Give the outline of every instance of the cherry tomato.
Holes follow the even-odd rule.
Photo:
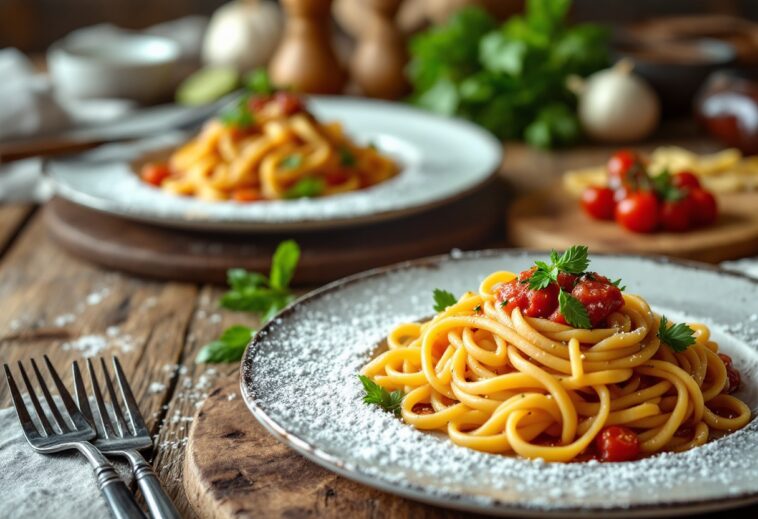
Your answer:
[[[280,91],[275,93],[275,100],[279,105],[283,115],[288,116],[304,110],[304,106],[299,96],[290,92]]]
[[[142,180],[154,186],[158,187],[170,176],[171,172],[169,168],[166,164],[154,163],[150,163],[143,166],[140,173]]]
[[[256,201],[261,199],[262,197],[258,189],[252,188],[238,188],[232,192],[231,198],[236,201],[241,202],[251,202]]]
[[[624,306],[624,299],[621,290],[612,284],[609,279],[596,273],[589,273],[581,277],[571,292],[571,293],[585,308],[593,328],[598,327],[605,322],[607,317]]]
[[[248,107],[252,112],[257,112],[263,109],[272,99],[272,95],[253,95],[248,102]]]
[[[596,445],[601,457],[603,461],[613,462],[628,461],[635,459],[640,454],[640,443],[637,434],[629,428],[621,426],[609,426],[601,430],[596,440]]]
[[[589,187],[582,193],[581,202],[582,207],[587,214],[596,219],[612,220],[614,216],[615,206],[614,191],[606,187]]]
[[[615,190],[623,186],[633,184],[633,180],[628,177],[636,165],[638,165],[640,160],[638,155],[634,151],[628,150],[619,150],[610,158],[607,165],[608,175],[608,183],[609,187]]]
[[[741,376],[739,372],[733,366],[729,365],[730,366],[726,366],[727,377],[727,381],[723,390],[723,392],[729,394],[733,393],[739,389],[741,382]]]
[[[657,228],[659,221],[659,214],[658,201],[654,194],[650,192],[643,191],[632,194],[617,204],[615,212],[615,218],[618,223],[629,230],[640,233],[647,233],[652,232]]]
[[[674,176],[673,174],[672,182],[675,187],[682,189],[694,189],[702,187],[699,180],[695,174],[689,171],[684,171],[676,173]]]
[[[660,213],[661,225],[666,231],[675,232],[683,232],[691,228],[694,223],[693,219],[695,210],[694,202],[692,198],[688,196],[682,199],[674,201],[665,201],[662,206]]]
[[[707,226],[716,222],[718,210],[716,199],[711,193],[703,189],[699,188],[691,190],[690,194],[695,206],[693,221],[696,226]]]

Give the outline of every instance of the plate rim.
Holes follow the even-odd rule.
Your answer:
[[[356,216],[346,215],[321,219],[307,217],[291,221],[261,221],[232,218],[221,220],[160,215],[145,215],[116,206],[110,201],[78,189],[56,178],[55,173],[49,170],[57,161],[53,159],[46,166],[46,175],[52,182],[56,194],[74,203],[99,212],[153,225],[182,229],[209,230],[223,232],[255,232],[268,233],[301,231],[308,232],[376,224],[417,214],[454,202],[482,188],[495,177],[503,162],[505,144],[485,129],[465,119],[458,117],[445,117],[410,104],[355,96],[310,95],[306,98],[317,102],[352,104],[374,106],[378,109],[388,106],[402,111],[456,127],[470,134],[493,151],[494,164],[474,182],[463,189],[448,195],[422,203],[396,209],[389,209]],[[151,138],[155,135],[145,135],[133,142]],[[114,142],[110,145],[127,144],[122,142]],[[75,160],[79,155],[65,160]],[[118,161],[107,161],[111,164]]]
[[[636,517],[679,516],[696,513],[705,513],[736,508],[758,503],[758,489],[722,498],[693,500],[685,502],[665,502],[609,508],[597,507],[576,507],[555,509],[494,501],[487,505],[464,501],[466,495],[448,492],[438,496],[431,496],[420,487],[407,485],[403,486],[382,481],[364,473],[357,467],[346,464],[339,459],[316,446],[289,432],[256,403],[254,395],[249,387],[253,350],[267,335],[275,320],[274,318],[260,328],[247,345],[240,366],[239,374],[241,395],[249,411],[266,430],[281,442],[316,464],[349,479],[382,491],[435,506],[495,516],[516,517]],[[456,261],[480,258],[490,258],[508,254],[545,254],[551,251],[539,249],[501,248],[490,248],[481,250],[461,251],[455,257],[448,253],[419,258],[363,271],[334,281],[306,293],[296,299],[280,312],[277,317],[282,317],[293,313],[298,306],[312,299],[364,280],[412,268],[433,266],[443,261]],[[707,271],[742,279],[758,287],[758,279],[715,265],[694,260],[655,255],[596,252],[593,256],[634,259],[669,265],[676,265],[693,270]]]

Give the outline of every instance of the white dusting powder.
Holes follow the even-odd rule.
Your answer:
[[[148,394],[157,394],[163,392],[166,388],[166,384],[162,383],[163,382],[153,381],[155,382],[151,382],[148,388]]]
[[[563,464],[488,454],[453,445],[446,437],[416,430],[376,407],[363,405],[357,373],[371,357],[375,347],[397,323],[428,317],[431,313],[433,288],[443,288],[458,293],[476,288],[485,274],[502,269],[519,271],[541,258],[515,252],[496,257],[463,253],[460,260],[444,260],[436,267],[409,269],[347,285],[339,291],[317,295],[279,318],[258,334],[256,346],[242,364],[245,395],[278,426],[318,449],[326,457],[377,482],[469,505],[495,507],[525,507],[541,509],[603,508],[711,499],[732,495],[758,492],[758,423],[754,420],[744,429],[689,452],[674,454],[668,453],[631,463],[585,463]],[[746,388],[741,395],[755,408],[758,401],[758,326],[748,317],[757,310],[758,287],[739,279],[653,261],[599,258],[593,259],[593,269],[622,277],[632,293],[641,293],[659,309],[678,310],[697,316],[709,315],[721,325],[713,333],[741,370]],[[418,302],[411,302],[411,294],[419,295]]]
[[[76,320],[76,314],[68,313],[57,316],[53,319],[53,324],[57,327],[64,327],[69,324]]]
[[[116,349],[122,353],[128,353],[134,350],[135,344],[134,340],[130,335],[116,336],[107,336],[91,334],[82,336],[74,340],[63,343],[61,347],[65,351],[74,350],[78,351],[85,357],[91,357],[99,355],[108,349]]]
[[[88,294],[85,300],[88,305],[92,306],[100,304],[110,293],[110,288],[106,287]]]

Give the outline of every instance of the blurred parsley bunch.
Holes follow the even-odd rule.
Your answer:
[[[573,143],[582,135],[576,113],[576,98],[566,87],[566,78],[573,74],[585,76],[606,67],[609,63],[608,32],[604,27],[588,24],[567,26],[566,17],[571,0],[528,0],[525,15],[510,18],[499,28],[493,18],[481,8],[471,7],[462,9],[445,24],[431,29],[415,37],[410,44],[411,60],[407,73],[414,87],[413,102],[421,107],[446,115],[458,115],[476,122],[501,138],[523,139],[535,146],[546,148]]]

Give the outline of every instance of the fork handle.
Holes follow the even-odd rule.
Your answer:
[[[113,467],[109,464],[99,466],[95,468],[95,474],[97,478],[98,485],[108,504],[112,514],[115,519],[126,519],[145,518],[143,511],[139,508],[135,501],[132,493],[121,479]]]
[[[133,495],[111,464],[93,445],[87,442],[78,442],[73,445],[85,456],[93,467],[98,485],[110,508],[112,516],[116,519],[146,519],[144,512],[138,506]]]
[[[181,516],[174,506],[171,500],[162,487],[158,478],[150,465],[138,451],[130,451],[127,456],[131,464],[134,475],[140,490],[147,504],[148,511],[153,519],[181,519]]]

